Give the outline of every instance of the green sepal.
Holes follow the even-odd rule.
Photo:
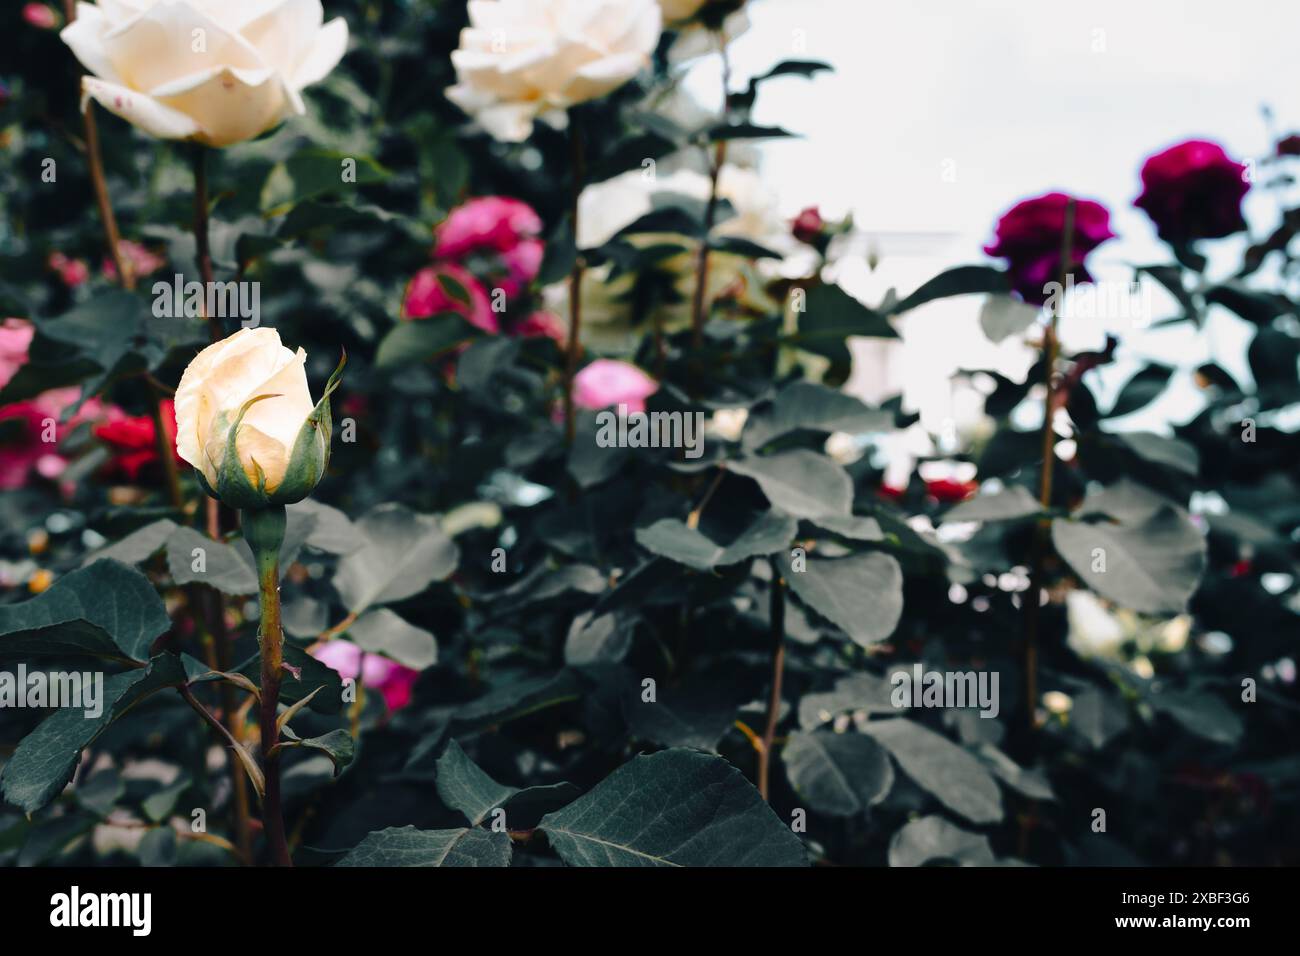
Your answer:
[[[284,505],[301,501],[309,495],[324,476],[329,461],[332,432],[332,419],[329,398],[340,384],[342,371],[346,363],[346,352],[344,352],[338,365],[330,377],[321,398],[305,420],[294,442],[286,472],[279,486],[266,500],[274,504]]]
[[[256,484],[250,481],[241,464],[237,447],[238,431],[249,408],[258,401],[279,396],[272,394],[266,394],[254,397],[243,404],[227,434],[225,451],[218,470],[217,497],[229,507],[240,509],[253,509],[264,507],[270,502],[265,489],[265,477],[256,461],[252,462],[259,478]]]

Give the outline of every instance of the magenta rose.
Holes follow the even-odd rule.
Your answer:
[[[1231,159],[1221,146],[1212,142],[1192,140],[1174,146],[1147,159],[1141,171],[1143,190],[1133,205],[1144,210],[1154,223],[1160,237],[1169,243],[1185,243],[1193,240],[1225,237],[1246,228],[1241,209],[1242,199],[1251,186],[1244,178],[1245,166]]]
[[[103,405],[98,399],[89,399],[65,422],[61,420],[65,412],[80,397],[81,389],[74,386],[49,390],[32,399],[0,407],[0,421],[6,433],[5,441],[0,442],[0,490],[13,490],[23,487],[34,472],[47,479],[58,481],[70,462],[59,451],[59,439],[83,423],[95,423],[105,420],[112,407]],[[45,437],[53,437],[53,441],[46,442]]]
[[[1047,284],[1059,281],[1066,210],[1070,197],[1062,193],[1052,193],[1021,201],[1001,217],[995,231],[995,241],[984,250],[988,255],[1006,259],[1013,290],[1028,303],[1042,305],[1048,298]],[[1089,200],[1076,199],[1073,231],[1070,246],[1070,270],[1076,284],[1093,281],[1084,264],[1086,256],[1105,240],[1115,237],[1109,226],[1109,213],[1104,206]]]
[[[311,650],[312,655],[347,679],[356,679],[360,670],[362,686],[378,689],[390,711],[396,711],[409,703],[414,685],[419,675],[418,671],[396,663],[376,654],[364,654],[358,646],[348,641],[336,639]]]
[[[539,238],[543,225],[540,217],[527,203],[509,197],[489,196],[471,199],[454,209],[435,231],[436,240],[433,254],[436,259],[465,263],[470,258],[486,259],[485,270],[510,298],[519,293],[538,275],[545,246]]]
[[[28,350],[34,334],[34,327],[27,321],[16,318],[6,318],[0,325],[0,388],[4,387],[28,360]]]
[[[599,410],[623,404],[632,412],[645,411],[645,399],[658,390],[658,383],[640,368],[630,363],[609,359],[597,359],[578,372],[573,381],[573,401],[578,407],[591,410]]]
[[[476,327],[493,335],[500,332],[496,314],[492,311],[488,295],[476,278],[461,266],[452,263],[442,262],[419,270],[408,283],[402,306],[402,319],[421,319],[448,312],[459,314]],[[464,296],[460,295],[460,289],[464,289]]]

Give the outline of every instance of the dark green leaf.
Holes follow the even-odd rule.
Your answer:
[[[797,793],[819,812],[834,816],[854,816],[885,798],[893,782],[893,771],[885,751],[870,737],[854,732],[840,734],[823,731],[809,732],[795,731],[789,738],[782,752],[782,759],[790,782]]]
[[[475,828],[423,831],[410,826],[373,832],[334,865],[341,867],[509,867],[512,851],[509,834]]]
[[[897,303],[891,310],[891,314],[901,314],[933,300],[960,295],[980,293],[1009,293],[1010,285],[1006,273],[993,267],[980,265],[968,265],[952,268],[929,280],[908,296]]]
[[[801,518],[814,518],[824,515],[849,515],[854,495],[852,481],[842,467],[826,456],[806,449],[795,449],[764,457],[751,457],[729,462],[728,467],[732,472],[755,479],[772,506],[790,515]]]
[[[433,517],[416,513],[398,504],[385,504],[371,510],[356,523],[357,530],[363,535],[364,545],[340,560],[333,583],[350,612],[358,613],[374,605],[403,600],[421,592],[434,581],[444,579],[454,571],[459,561],[459,549],[442,531]]]
[[[570,866],[806,866],[804,846],[737,770],[721,758],[678,748],[633,758],[585,795],[565,808],[545,816],[539,825],[558,854]]]
[[[147,661],[153,641],[171,626],[165,607],[147,576],[114,560],[101,560],[60,577],[48,590],[23,603],[0,606],[0,657],[15,658],[37,655],[86,654]]]
[[[57,796],[71,779],[83,749],[90,744],[115,720],[144,698],[164,687],[180,685],[186,678],[179,659],[170,654],[162,654],[150,661],[148,666],[105,678],[103,682],[100,714],[96,717],[87,716],[85,709],[65,707],[52,714],[22,740],[0,774],[0,791],[7,802],[29,813],[42,808]]]
[[[899,718],[866,723],[865,730],[888,750],[908,776],[947,807],[976,824],[991,824],[1001,821],[1004,813],[1000,791],[988,770],[972,755],[943,736],[911,720]]]
[[[829,560],[808,558],[805,571],[794,571],[788,554],[781,558],[782,573],[792,592],[814,610],[848,634],[856,644],[868,648],[892,634],[901,616],[903,604],[903,578],[900,565],[894,557],[880,553],[870,553]]]

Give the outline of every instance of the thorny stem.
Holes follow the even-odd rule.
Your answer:
[[[286,518],[283,506],[270,506],[262,509],[247,509],[242,512],[242,523],[246,539],[256,558],[258,574],[261,617],[259,627],[259,643],[261,654],[260,744],[265,786],[263,805],[263,825],[272,858],[276,866],[292,866],[287,843],[281,804],[279,754],[275,748],[279,741],[277,710],[283,672],[283,636],[279,587],[279,552],[283,539]]]
[[[564,386],[565,445],[572,446],[575,435],[575,411],[573,395],[573,384],[581,351],[580,339],[581,325],[581,286],[584,270],[584,263],[581,252],[577,247],[579,231],[579,202],[585,178],[585,160],[583,138],[576,111],[570,111],[569,117],[572,175],[572,183],[570,205],[570,219],[575,248],[575,258],[570,277],[569,300],[569,333],[566,351]]]
[[[192,163],[194,179],[194,219],[193,228],[196,244],[196,261],[202,282],[207,289],[213,281],[213,268],[210,247],[209,224],[209,196],[207,170],[207,148],[195,142],[192,146]],[[210,341],[215,342],[224,337],[220,315],[207,315]]]
[[[692,305],[692,334],[693,346],[697,349],[701,347],[703,339],[703,328],[706,312],[706,294],[709,271],[709,242],[717,211],[719,178],[726,161],[727,149],[727,140],[723,139],[717,143],[710,164],[710,192],[705,211],[702,240],[697,255],[695,283]],[[731,66],[725,38],[719,31],[716,35],[722,64],[723,108],[722,114],[725,122],[730,113],[730,100]]]
[[[778,565],[773,560],[769,610],[772,677],[762,744],[758,754],[758,791],[765,801],[769,799],[769,781],[770,759],[781,709],[784,656],[785,581],[780,577]]]
[[[209,194],[207,176],[207,149],[198,143],[192,145],[192,162],[195,182],[194,201],[194,231],[196,247],[196,263],[205,288],[210,287],[213,277],[209,232]],[[237,840],[242,850],[249,851],[251,846],[251,814],[247,790],[239,763],[232,758],[230,764],[236,822]],[[224,670],[228,666],[229,642],[225,626],[223,600],[219,592],[213,590],[210,622]],[[208,537],[218,541],[222,538],[220,506],[216,499],[207,496],[205,500],[205,520]],[[235,719],[233,688],[222,687],[223,714],[229,722]],[[217,342],[222,336],[220,316],[210,315],[208,319],[210,341]]]
[[[123,288],[130,292],[135,289],[136,279],[130,260],[123,254],[120,233],[109,194],[93,105],[88,101],[82,115],[87,159],[92,183],[109,253]],[[179,511],[183,511],[185,504],[170,438],[164,424],[162,405],[165,398],[165,388],[149,374],[146,379],[158,453],[170,502]],[[235,832],[239,856],[245,860],[251,859],[248,797],[238,760],[232,754],[229,759],[235,810]],[[214,718],[186,691],[187,698],[218,730],[226,740],[234,742],[232,731]],[[219,624],[212,636],[217,645],[218,654],[229,652],[223,640],[224,625],[218,600],[216,616]],[[222,709],[226,720],[233,720],[233,688],[222,686]],[[64,0],[66,19],[69,24],[76,20],[75,0]],[[206,204],[206,186],[204,186],[203,245],[207,245]],[[209,508],[209,518],[215,516],[215,508]]]
[[[82,114],[86,154],[92,184],[108,250],[123,288],[129,291],[134,290],[136,279],[130,261],[123,255],[120,232],[112,206],[103,165],[101,148],[92,103],[87,102]],[[170,500],[178,510],[184,507],[176,465],[170,449],[170,442],[162,425],[161,403],[164,396],[150,383],[151,408],[155,424],[156,440]],[[76,16],[75,2],[66,0],[64,4],[67,22],[72,23]]]
[[[1054,414],[1058,400],[1055,367],[1059,352],[1058,330],[1064,290],[1071,267],[1072,245],[1075,217],[1075,201],[1072,197],[1066,204],[1061,251],[1059,290],[1048,323],[1044,329],[1042,356],[1046,389],[1042,438],[1042,466],[1040,472],[1039,503],[1042,511],[1047,512],[1051,508],[1055,454]],[[1030,567],[1031,586],[1025,593],[1025,632],[1024,665],[1025,700],[1029,728],[1031,733],[1037,729],[1037,670],[1038,638],[1043,570],[1051,521],[1043,516],[1037,523],[1032,544]]]

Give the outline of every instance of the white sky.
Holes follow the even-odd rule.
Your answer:
[[[1112,212],[1112,228],[1122,237],[1103,246],[1090,261],[1095,275],[1128,281],[1127,263],[1169,261],[1144,215],[1130,205],[1139,190],[1139,168],[1146,155],[1189,137],[1215,138],[1240,160],[1269,152],[1273,138],[1260,109],[1269,104],[1281,133],[1300,129],[1300,4],[1291,0],[1091,0],[1086,4],[1047,0],[916,0],[750,0],[751,29],[731,44],[735,88],[783,58],[821,59],[836,69],[811,81],[787,77],[764,85],[754,119],[804,134],[800,139],[764,144],[762,173],[788,213],[815,203],[829,216],[850,212],[884,260],[873,274],[860,256],[842,263],[840,281],[871,304],[893,285],[903,294],[948,265],[986,261],[981,251],[998,216],[1018,199],[1057,188],[1103,202]],[[977,327],[978,298],[968,297],[917,310],[904,320],[905,348],[889,362],[888,384],[866,355],[853,384],[867,395],[901,387],[934,428],[947,413],[949,373],[957,367],[1023,368],[1029,357],[1020,343],[989,344]],[[1168,330],[1121,337],[1129,354],[1194,367],[1214,349],[1227,369],[1249,381],[1241,351],[1251,329],[1218,310],[1207,336]],[[1064,326],[1067,348],[1100,345],[1107,330],[1128,331],[1132,323],[1076,320]],[[1184,380],[1144,419],[1187,418],[1195,408],[1195,390]],[[717,57],[700,62],[687,84],[704,105],[720,102]],[[1248,197],[1247,214],[1256,235],[1265,234],[1276,216],[1272,200],[1257,190]],[[1101,401],[1134,370],[1127,362],[1106,372]],[[1153,301],[1159,315],[1169,301],[1159,293]]]

